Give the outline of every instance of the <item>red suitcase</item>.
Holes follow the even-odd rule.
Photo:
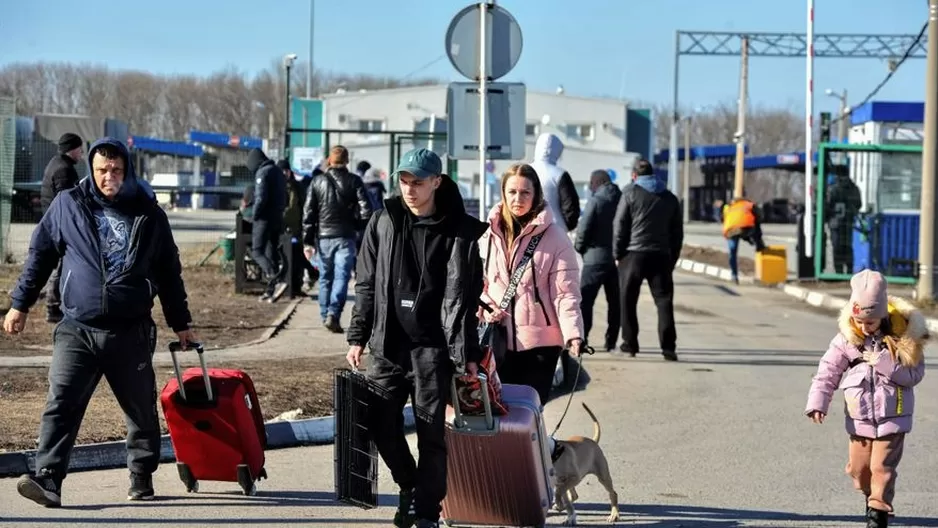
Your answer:
[[[197,492],[199,480],[238,482],[245,495],[254,495],[256,491],[255,481],[266,477],[265,463],[266,431],[259,403],[252,380],[245,372],[237,369],[206,369],[202,344],[190,343],[197,353],[202,368],[190,368],[181,374],[176,354],[181,348],[177,341],[169,345],[176,377],[169,380],[162,390],[160,398],[176,459],[178,472],[188,492]]]
[[[447,493],[443,503],[442,517],[446,526],[471,525],[490,525],[520,527],[541,527],[545,525],[552,498],[551,476],[553,471],[537,392],[529,386],[502,384],[502,397],[509,410],[507,416],[493,416],[487,390],[481,391],[486,412],[484,416],[463,416],[455,407],[448,407],[446,438],[448,453]],[[455,383],[453,387],[453,401],[457,401]]]

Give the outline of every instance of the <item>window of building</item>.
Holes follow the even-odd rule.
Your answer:
[[[591,141],[595,138],[594,131],[594,126],[591,124],[572,124],[567,126],[567,136],[587,141]]]
[[[537,136],[538,132],[538,127],[536,123],[528,123],[525,127],[525,137],[532,137]]]
[[[383,131],[385,123],[384,120],[379,120],[366,119],[362,120],[358,120],[358,124],[357,129],[363,132],[372,132]]]

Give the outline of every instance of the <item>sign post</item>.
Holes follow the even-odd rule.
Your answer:
[[[489,83],[503,77],[514,68],[520,57],[522,46],[522,37],[520,27],[512,15],[493,0],[484,0],[461,10],[452,20],[446,33],[445,43],[447,55],[455,69],[468,79],[478,82],[479,97],[478,110],[478,144],[476,148],[479,164],[479,218],[485,220],[487,216],[488,195],[486,181],[486,165],[489,147],[489,113],[494,110],[489,104],[490,88]],[[456,129],[460,124],[457,116],[448,115],[448,137],[452,138]],[[507,105],[493,105],[507,114]],[[507,92],[502,89],[496,97],[507,97]],[[524,126],[523,122],[516,124],[511,121],[511,126]],[[451,157],[455,150],[449,149]]]

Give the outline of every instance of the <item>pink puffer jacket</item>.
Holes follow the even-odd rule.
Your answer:
[[[513,308],[509,305],[507,318],[502,321],[508,330],[508,349],[518,351],[547,346],[563,346],[573,339],[583,338],[583,325],[580,304],[579,268],[572,243],[560,226],[554,223],[550,209],[546,208],[531,221],[516,238],[511,249],[507,247],[498,204],[489,213],[489,230],[478,240],[485,271],[485,288],[481,300],[496,308],[501,302],[516,264],[520,261],[531,238],[538,233],[543,234],[532,260],[521,279],[515,296]]]

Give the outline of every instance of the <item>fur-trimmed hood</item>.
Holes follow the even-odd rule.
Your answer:
[[[888,296],[888,308],[890,332],[886,337],[885,341],[894,357],[902,364],[906,366],[915,366],[921,363],[924,357],[924,348],[929,335],[925,317],[912,303],[899,297]],[[839,330],[847,342],[855,346],[862,346],[866,339],[853,322],[851,308],[849,302],[841,311],[838,321]]]

